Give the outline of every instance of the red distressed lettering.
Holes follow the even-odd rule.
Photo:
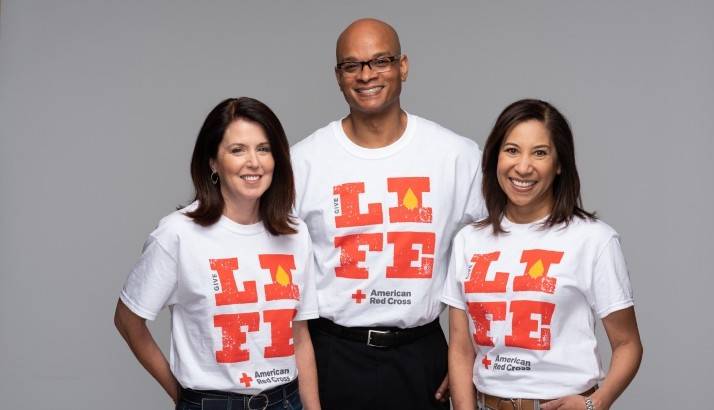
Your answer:
[[[476,344],[483,346],[494,346],[493,340],[489,335],[492,321],[500,321],[505,320],[506,312],[506,302],[468,302],[467,305],[469,314],[474,324],[475,332],[473,335]],[[489,320],[488,314],[491,316]]]
[[[241,347],[246,341],[246,332],[241,329],[245,326],[248,332],[258,331],[260,318],[258,312],[251,312],[249,313],[244,313],[222,314],[214,316],[214,327],[220,327],[222,334],[222,350],[216,352],[216,359],[218,363],[233,363],[246,361],[250,359],[250,355],[249,351]]]
[[[521,263],[526,263],[525,271],[523,275],[514,278],[513,287],[513,291],[536,291],[554,294],[557,278],[547,276],[551,264],[559,264],[564,253],[562,252],[535,249],[533,250],[523,250],[521,258]]]
[[[382,233],[372,233],[370,234],[356,234],[337,237],[334,240],[336,248],[340,248],[340,266],[335,267],[335,273],[337,277],[360,279],[365,279],[369,277],[369,273],[367,269],[359,266],[359,262],[364,262],[366,259],[366,252],[359,249],[360,245],[367,245],[370,251],[382,251]]]
[[[407,222],[432,223],[432,208],[428,207],[423,207],[422,200],[422,193],[430,191],[430,181],[428,177],[403,177],[401,178],[387,178],[387,185],[388,191],[397,193],[397,206],[389,208],[389,214],[390,222]]]
[[[360,213],[359,202],[359,195],[365,192],[365,186],[361,181],[356,183],[347,183],[333,187],[333,193],[340,196],[340,202],[341,214],[335,217],[336,227],[340,228],[345,227],[359,226],[381,224],[383,220],[382,213],[382,207],[380,203],[374,203],[368,204],[368,212],[364,214]]]
[[[264,348],[264,357],[268,358],[275,357],[284,357],[294,355],[294,345],[290,342],[293,336],[292,327],[292,321],[296,313],[296,309],[278,309],[276,310],[267,310],[263,312],[263,318],[265,323],[270,323],[271,329],[271,345]]]
[[[238,262],[237,258],[228,258],[226,259],[209,259],[211,270],[217,271],[221,285],[221,292],[215,294],[215,301],[217,306],[225,305],[249,303],[253,303],[257,302],[258,298],[255,281],[243,281],[243,291],[238,290],[235,278],[234,273],[238,268]]]
[[[259,259],[261,268],[269,270],[273,283],[264,285],[266,300],[269,301],[281,299],[292,299],[299,300],[299,287],[293,283],[292,272],[295,268],[295,263],[293,255],[287,254],[260,254]]]
[[[433,257],[435,246],[435,234],[431,232],[387,232],[387,242],[394,245],[393,265],[386,268],[386,278],[431,278],[433,269]],[[421,259],[419,259],[420,253],[412,247],[416,244],[421,244]],[[419,266],[412,266],[412,262],[419,261]],[[433,255],[429,257],[423,255]]]
[[[551,337],[550,328],[544,326],[550,326],[552,316],[555,308],[554,304],[548,302],[524,300],[510,301],[510,310],[512,314],[512,328],[511,335],[505,337],[505,343],[507,346],[518,347],[534,350],[549,350]],[[530,336],[531,332],[540,332],[539,338],[534,338]],[[532,314],[536,314],[540,316],[540,321],[532,319]]]
[[[488,270],[492,262],[498,260],[500,253],[499,251],[486,254],[474,254],[471,259],[473,266],[468,280],[464,282],[464,293],[501,293],[506,291],[509,274],[505,272],[497,272],[494,279],[490,281],[486,280]]]

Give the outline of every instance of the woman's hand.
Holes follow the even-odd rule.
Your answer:
[[[540,409],[545,410],[586,410],[585,397],[578,395],[571,395],[558,399],[550,401],[546,403],[540,405]],[[595,405],[595,409],[600,410],[608,410],[610,406],[606,407],[600,406]]]

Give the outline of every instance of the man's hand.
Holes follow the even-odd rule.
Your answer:
[[[444,402],[448,400],[450,396],[449,392],[448,377],[448,373],[447,373],[444,379],[438,388],[435,394],[435,398],[439,401]]]

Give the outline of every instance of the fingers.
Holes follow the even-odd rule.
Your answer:
[[[563,403],[564,399],[562,398],[560,399],[556,399],[540,405],[540,409],[543,410],[555,410],[560,408],[560,407]]]
[[[435,398],[440,401],[445,401],[449,398],[448,379],[448,372],[447,374],[435,393]]]

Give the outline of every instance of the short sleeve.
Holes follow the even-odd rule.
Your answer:
[[[314,255],[312,249],[312,244],[309,235],[305,234],[304,237],[308,243],[303,272],[303,286],[298,306],[297,313],[294,319],[298,321],[303,320],[314,319],[319,316],[318,309],[318,305],[316,285],[316,273]]]
[[[139,316],[149,320],[154,320],[176,291],[177,285],[177,265],[175,257],[166,250],[155,237],[150,236],[145,244],[140,258],[129,275],[120,294],[120,299],[130,310]]]
[[[480,160],[476,160],[475,172],[471,176],[468,194],[461,222],[462,224],[466,224],[483,219],[486,215],[486,212],[484,202],[482,195],[482,174]],[[477,148],[473,154],[477,158],[481,158],[481,151]]]
[[[589,299],[592,307],[599,317],[603,318],[613,312],[619,310],[624,309],[634,304],[632,291],[628,273],[623,253],[617,236],[612,236],[600,253],[593,269]]]
[[[446,280],[441,298],[442,302],[448,305],[462,310],[466,310],[465,296],[463,290],[461,279],[466,277],[465,273],[468,268],[466,261],[466,257],[464,253],[463,236],[461,232],[453,239],[451,255],[449,262]]]

